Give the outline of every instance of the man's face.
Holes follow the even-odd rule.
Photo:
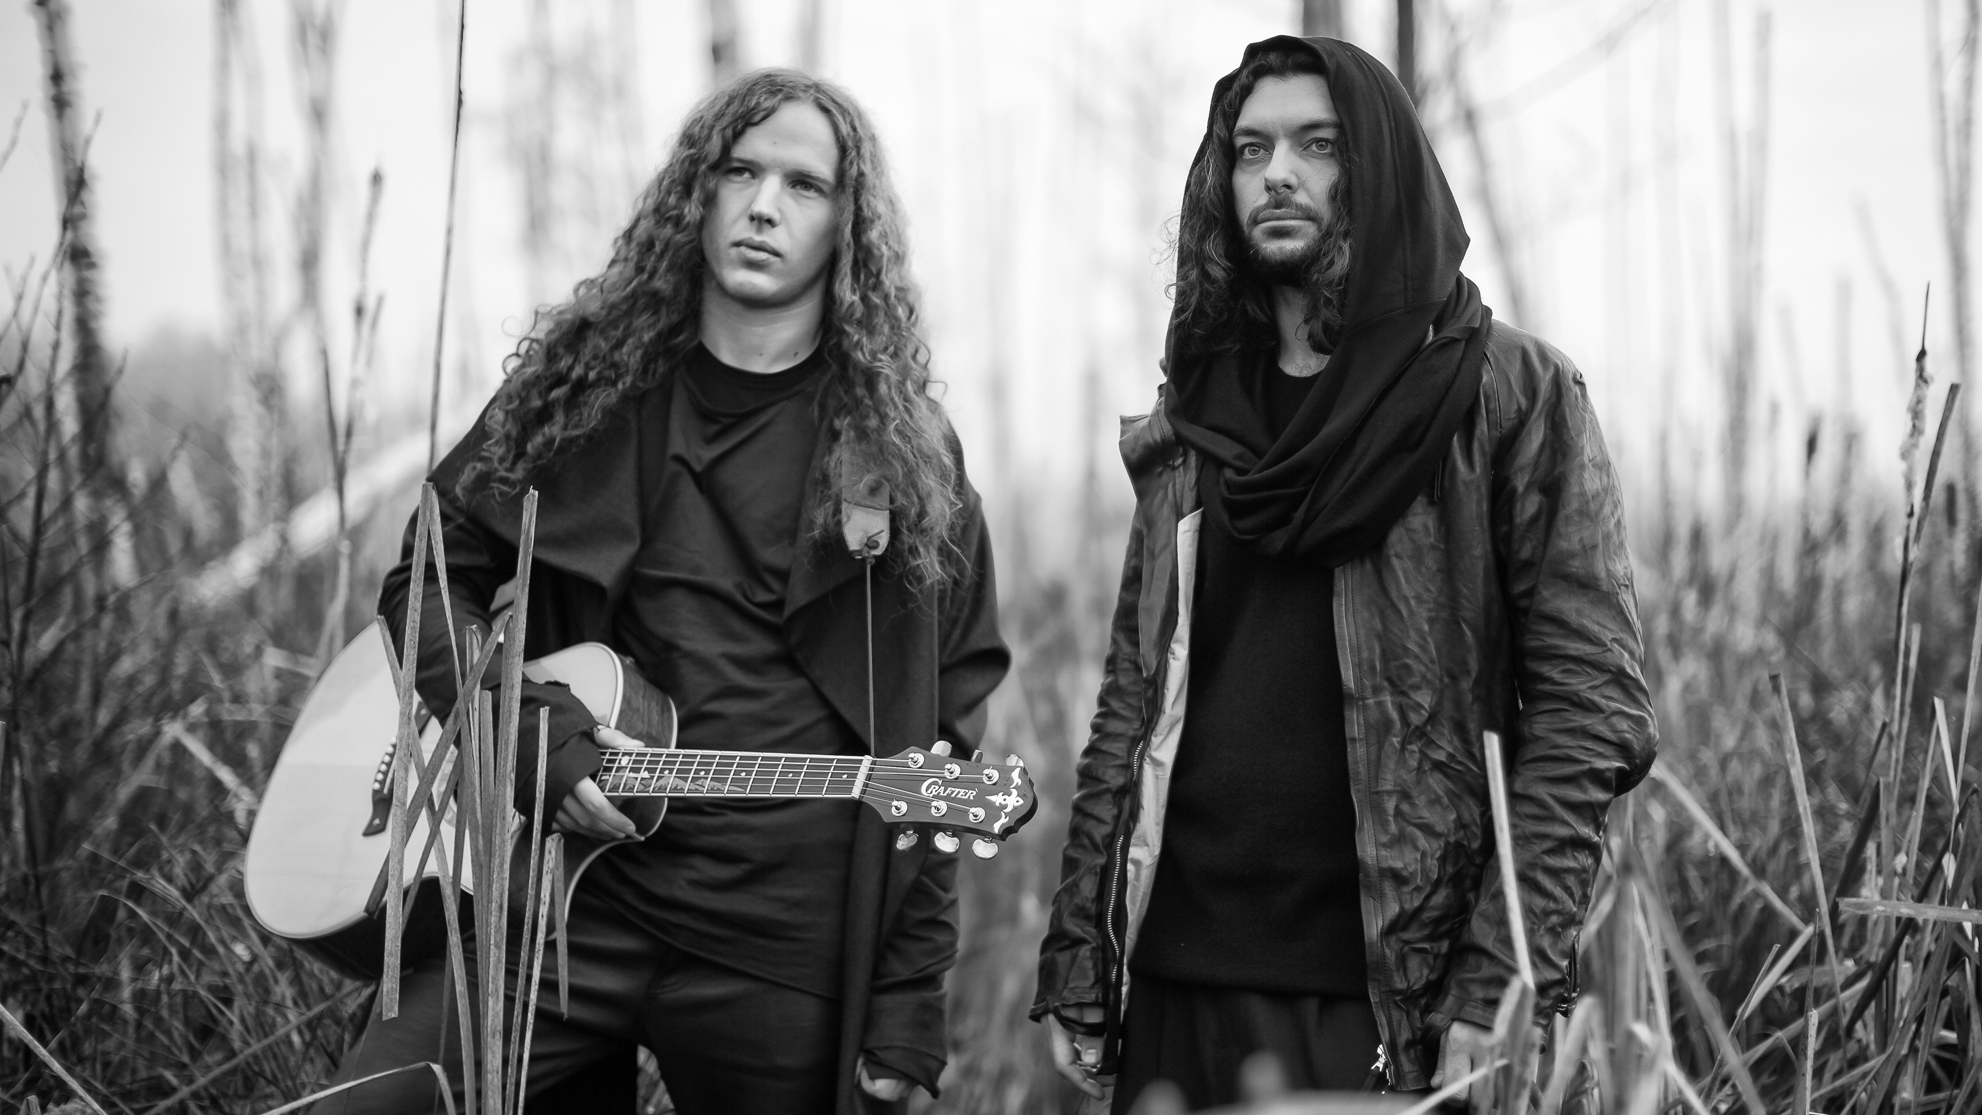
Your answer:
[[[717,166],[716,190],[702,222],[701,241],[709,282],[717,290],[746,307],[770,309],[791,304],[813,291],[823,280],[833,254],[837,228],[839,151],[831,124],[821,110],[810,102],[790,101],[739,136],[726,160]]]
[[[1232,181],[1235,215],[1244,234],[1255,271],[1262,279],[1290,285],[1299,282],[1304,269],[1323,249],[1323,230],[1331,218],[1329,192],[1342,171],[1339,158],[1342,127],[1325,80],[1315,74],[1260,79],[1241,109],[1234,124]]]

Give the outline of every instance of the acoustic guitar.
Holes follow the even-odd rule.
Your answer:
[[[282,749],[250,834],[244,867],[245,892],[254,915],[269,932],[290,939],[348,975],[376,980],[383,961],[391,788],[387,785],[398,718],[397,695],[377,624],[349,643],[315,682]],[[586,866],[609,847],[649,836],[660,825],[670,798],[838,798],[862,801],[892,823],[936,827],[932,848],[952,854],[968,834],[975,854],[984,859],[1031,817],[1037,801],[1028,771],[1016,755],[1000,766],[949,755],[947,743],[887,757],[675,749],[674,705],[604,644],[586,642],[524,665],[530,681],[565,683],[602,724],[614,727],[647,746],[601,749],[605,764],[593,779],[637,826],[638,836],[622,842],[565,835],[565,902]],[[424,853],[430,824],[424,808],[413,810],[403,876],[415,893],[402,940],[406,962],[442,951],[446,931],[437,861]],[[424,764],[440,737],[440,724],[423,716],[420,760]],[[436,798],[443,847],[454,849],[450,806]],[[908,847],[918,836],[912,829],[897,835],[897,847]],[[461,866],[463,897],[473,891],[471,871]]]

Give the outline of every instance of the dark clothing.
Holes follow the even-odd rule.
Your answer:
[[[1225,240],[1231,204],[1185,203],[1180,217],[1176,304],[1166,354],[1170,421],[1179,441],[1224,468],[1204,510],[1264,552],[1337,566],[1376,547],[1432,479],[1479,393],[1489,312],[1459,267],[1469,241],[1457,206],[1407,91],[1378,60],[1348,42],[1280,36],[1249,45],[1238,67],[1213,87],[1209,124],[1187,180],[1194,185],[1231,178],[1230,122],[1242,106],[1229,103],[1241,73],[1262,52],[1275,50],[1307,55],[1321,70],[1343,127],[1347,208],[1353,248],[1342,294],[1340,335],[1334,342],[1327,391],[1318,391],[1284,431],[1267,431],[1234,385],[1254,341],[1239,322],[1192,309],[1227,299],[1197,297],[1206,280],[1195,245]]]
[[[981,745],[985,703],[1010,661],[999,635],[989,541],[977,496],[962,477],[961,452],[951,440],[959,465],[961,577],[940,591],[913,589],[886,555],[872,569],[875,729],[868,739],[867,608],[861,565],[841,545],[797,543],[782,598],[781,627],[796,663],[867,750],[886,755],[939,738],[967,751]],[[892,1064],[917,1063],[916,1082],[931,1090],[945,1057],[945,976],[956,956],[955,858],[931,853],[929,840],[896,850],[889,824],[864,806],[854,822],[845,881],[835,1093],[840,1114],[882,1109],[859,1092],[853,1068],[863,1049]],[[608,642],[646,541],[643,517],[655,479],[642,464],[665,459],[675,394],[672,374],[663,368],[648,387],[616,403],[601,428],[532,481],[541,494],[522,651],[531,658],[584,641]],[[486,415],[435,469],[454,622],[488,629],[496,590],[515,573],[524,493],[500,491],[482,481],[462,485],[463,471],[487,440]],[[525,700],[543,702],[553,713],[544,815],[552,816],[572,786],[601,767],[588,712],[562,687],[526,685]],[[415,684],[433,714],[445,718],[456,702],[441,589],[430,575],[424,580]],[[386,576],[379,608],[401,639],[410,592],[413,529],[409,526],[403,561]],[[521,748],[515,767],[521,809],[536,778],[534,749]],[[808,469],[801,506],[812,506],[821,473],[822,438]]]
[[[824,361],[817,352],[787,371],[764,376],[728,367],[699,346],[677,381],[668,437],[647,447],[663,459],[640,464],[653,478],[641,513],[643,540],[613,624],[612,643],[630,655],[639,671],[677,703],[679,748],[858,755],[865,746],[797,662],[783,628],[784,597],[800,529],[800,499],[817,438],[816,404]],[[858,803],[846,800],[762,799],[728,801],[684,799],[670,803],[664,824],[646,841],[604,857],[595,867],[602,897],[635,922],[686,951],[813,994],[837,998],[846,876]]]
[[[1112,1102],[1113,1115],[1125,1115],[1150,1082],[1166,1079],[1182,1091],[1190,1111],[1238,1103],[1240,1066],[1254,1053],[1271,1053],[1279,1063],[1291,1090],[1366,1092],[1382,1086],[1382,1073],[1374,1071],[1380,1044],[1373,1013],[1366,998],[1271,993],[1201,985],[1137,975],[1124,1027],[1125,1045]]]
[[[1131,968],[1137,974],[1218,986],[1365,999],[1367,992],[1355,850],[1355,813],[1350,791],[1328,567],[1304,559],[1264,556],[1212,520],[1200,532],[1193,626],[1190,633],[1191,691],[1170,783],[1164,845]],[[1269,423],[1284,426],[1319,377],[1296,378],[1263,361],[1253,377]],[[1200,471],[1205,489],[1216,469]]]
[[[817,347],[797,364],[776,372],[762,373],[736,368],[721,361],[704,345],[698,344],[685,360],[680,380],[698,411],[710,417],[739,417],[783,401],[802,391],[811,394],[814,400],[828,361],[823,347]],[[804,447],[809,450],[812,442],[808,439]]]
[[[1331,612],[1331,570],[1302,559],[1265,557],[1212,522],[1201,530],[1191,650],[1191,693],[1170,785],[1163,849],[1131,968],[1136,973],[1217,986],[1366,999],[1367,991],[1355,842],[1356,831],[1342,715],[1342,695]]]
[[[547,953],[530,1036],[529,1115],[590,1115],[632,1111],[635,1101],[632,1055],[636,1044],[653,1050],[670,1097],[680,1115],[729,1115],[740,1111],[832,1115],[840,1018],[835,1003],[704,959],[671,946],[602,902],[588,879],[575,898],[569,922],[568,1013],[560,1015],[554,953]],[[449,1075],[457,1111],[462,1111],[458,1010],[445,956],[429,959],[402,974],[402,1011],[390,1022],[374,1013],[358,1046],[345,1058],[332,1084],[438,1056]],[[432,1072],[406,1072],[342,1093],[313,1107],[313,1115],[403,1115],[444,1110]],[[512,953],[504,1008],[511,1011],[518,973]],[[477,987],[472,944],[465,953],[472,995]]]
[[[1493,843],[1480,737],[1488,729],[1503,734],[1520,898],[1536,971],[1539,1015],[1566,1012],[1576,997],[1574,956],[1599,861],[1609,805],[1645,777],[1657,746],[1617,483],[1579,373],[1563,355],[1519,329],[1494,323],[1477,400],[1443,458],[1444,484],[1423,490],[1377,548],[1333,569],[1332,612],[1341,680],[1368,988],[1398,1089],[1425,1087],[1443,1028],[1456,1018],[1487,1026],[1514,967]],[[1189,646],[1178,645],[1180,557],[1199,535],[1199,455],[1178,444],[1161,398],[1151,415],[1125,423],[1122,451],[1137,497],[1096,715],[1080,760],[1062,873],[1042,951],[1034,1016],[1087,1003],[1105,1006],[1104,1066],[1115,1060],[1124,1005],[1124,965],[1148,897],[1146,871],[1165,845],[1165,799],[1148,772],[1165,770],[1194,696]]]

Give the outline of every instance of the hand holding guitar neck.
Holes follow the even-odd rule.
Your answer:
[[[558,830],[610,841],[636,838],[637,828],[600,789],[591,776],[578,781],[560,804],[553,822]],[[595,730],[595,737],[601,746],[638,746],[630,738],[614,729],[602,725]]]

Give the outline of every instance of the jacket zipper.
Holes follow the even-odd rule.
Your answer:
[[[1114,970],[1112,981],[1118,999],[1126,960],[1122,942],[1116,924],[1116,910],[1126,872],[1125,845],[1131,827],[1125,823],[1117,833],[1113,857],[1114,869],[1111,875],[1108,899],[1104,908],[1104,927],[1109,943],[1115,954]],[[1145,728],[1130,756],[1128,791],[1133,794],[1138,782],[1143,755],[1150,738],[1149,711],[1146,707],[1144,711]],[[1124,809],[1131,803],[1125,798]]]

